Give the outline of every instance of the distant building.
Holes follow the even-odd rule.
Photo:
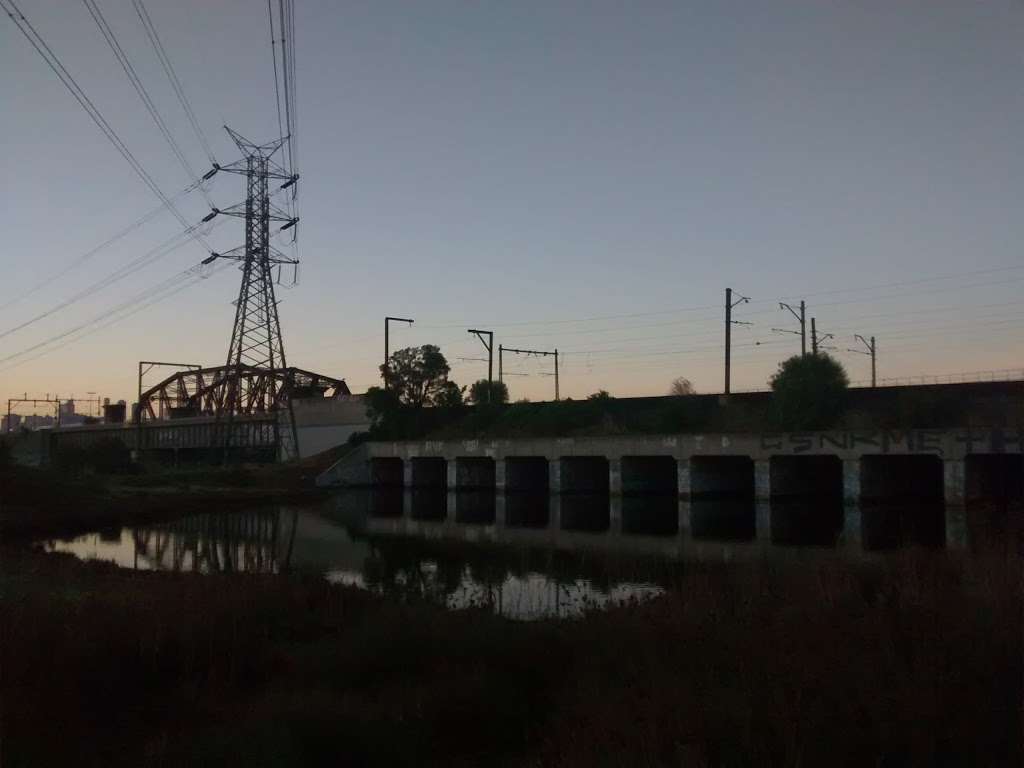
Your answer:
[[[55,424],[54,416],[33,414],[32,415],[22,416],[20,426],[23,429],[27,429],[31,430],[52,428]]]

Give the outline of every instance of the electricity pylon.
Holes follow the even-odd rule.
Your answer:
[[[289,258],[270,245],[270,222],[282,222],[279,232],[294,227],[298,220],[271,203],[270,180],[285,182],[273,192],[295,185],[298,176],[288,172],[272,158],[288,139],[286,137],[259,146],[226,129],[244,157],[234,163],[215,167],[205,179],[220,171],[246,176],[247,194],[244,202],[223,210],[214,209],[203,221],[207,222],[219,214],[244,218],[246,231],[245,245],[217,256],[242,262],[242,281],[236,305],[236,313],[218,405],[218,447],[223,449],[226,457],[230,449],[239,444],[245,432],[232,426],[236,416],[276,412],[274,444],[280,446],[280,458],[297,458],[297,438],[289,379],[274,287],[273,267],[298,264],[297,259]]]

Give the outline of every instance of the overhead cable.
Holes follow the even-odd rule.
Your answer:
[[[91,118],[126,161],[164,205],[171,211],[183,226],[188,227],[188,223],[134,156],[42,38],[22,13],[13,0],[0,0],[0,10],[4,11],[23,35],[71,93]],[[210,251],[200,237],[193,231],[191,237],[209,253]]]
[[[142,0],[132,0],[137,13],[156,52],[163,68],[182,107],[196,135],[203,147],[211,164],[217,166],[215,157],[190,104],[163,46],[155,27]]]
[[[116,283],[187,244],[189,235],[193,234],[196,227],[191,227],[185,231],[178,233],[163,243],[110,274],[96,281],[72,296],[36,316],[0,333],[1,339],[30,326]],[[222,223],[218,221],[213,223],[211,228]]]
[[[202,268],[209,260],[204,261],[142,293],[103,313],[62,333],[6,357],[0,359],[0,370],[7,370],[39,358],[84,337],[123,320],[172,296],[231,266],[231,262],[225,261],[215,266],[208,273],[202,273]],[[39,354],[24,358],[29,353],[38,350],[44,350]],[[126,308],[132,311],[112,317]],[[96,324],[113,317],[109,321],[100,325]],[[6,365],[9,361],[17,361],[12,364]],[[53,346],[57,341],[64,342]]]
[[[71,263],[60,268],[50,275],[24,291],[20,292],[15,296],[0,306],[0,311],[18,303],[59,279],[78,267],[109,246],[117,242],[165,210],[166,206],[162,205],[155,208],[130,225],[89,251],[79,256]],[[171,198],[171,202],[176,202],[197,188],[200,184],[195,183]]]
[[[83,0],[83,1],[126,75],[175,156],[191,181],[198,182],[199,178],[190,164],[155,105],[102,13],[94,0]],[[211,208],[215,207],[205,188],[201,188],[202,194]]]

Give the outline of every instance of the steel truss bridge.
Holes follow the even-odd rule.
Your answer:
[[[281,458],[281,436],[280,413],[294,399],[341,399],[352,395],[344,380],[292,367],[276,370],[232,365],[207,368],[194,367],[176,372],[141,394],[130,423],[86,426],[53,430],[51,448],[55,459],[63,452],[86,450],[103,441],[118,440],[137,457],[145,456],[170,462],[203,463],[218,462],[225,458],[225,430],[231,429],[230,456],[234,460],[274,462]],[[227,407],[229,391],[246,393],[246,397],[235,400],[234,407]]]
[[[231,417],[245,416],[272,415],[286,408],[290,399],[308,397],[329,397],[336,398],[352,394],[345,381],[293,367],[273,370],[243,365],[228,365],[209,368],[189,369],[176,372],[155,386],[141,393],[138,406],[133,416],[133,423],[149,422],[192,417],[225,416],[228,393],[233,391],[246,393],[231,410]]]

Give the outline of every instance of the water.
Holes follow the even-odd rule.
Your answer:
[[[958,525],[941,504],[857,509],[822,503],[757,504],[747,499],[681,502],[674,497],[654,497],[548,496],[399,491],[342,493],[319,505],[256,508],[243,512],[199,515],[160,525],[101,531],[71,540],[47,542],[50,549],[114,562],[125,568],[213,572],[237,571],[273,573],[288,570],[323,573],[329,580],[392,595],[430,599],[453,608],[480,606],[517,618],[577,615],[586,609],[659,594],[673,583],[673,576],[691,562],[868,558],[911,544],[939,547],[956,545]]]

